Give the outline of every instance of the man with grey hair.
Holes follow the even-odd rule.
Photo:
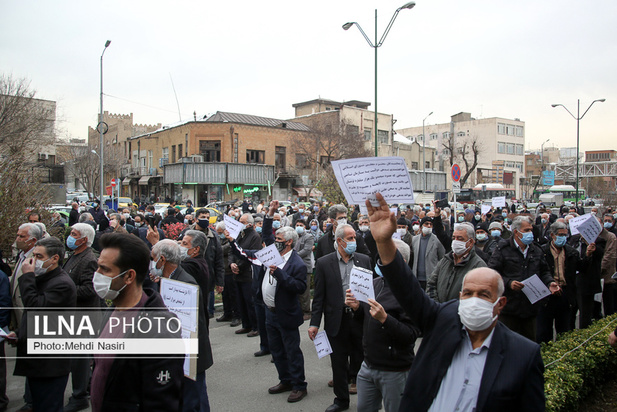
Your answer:
[[[357,252],[356,233],[353,227],[341,219],[334,233],[336,240],[336,250],[317,260],[315,271],[315,287],[312,308],[312,315],[308,332],[309,338],[313,341],[320,327],[322,316],[325,316],[325,330],[331,345],[333,352],[330,356],[333,376],[333,385],[335,396],[334,403],[327,408],[326,412],[335,412],[349,409],[350,380],[352,385],[351,392],[356,392],[356,377],[363,360],[362,341],[362,326],[353,320],[352,309],[345,306],[345,295],[350,283],[350,273],[353,267],[363,268],[372,271],[372,264],[369,256]],[[340,219],[344,209],[330,208],[336,218]]]
[[[300,346],[300,336],[298,328],[303,323],[302,312],[299,304],[298,297],[306,288],[306,267],[302,259],[294,249],[294,245],[298,240],[298,233],[291,227],[284,227],[277,230],[275,238],[272,233],[272,218],[279,205],[277,201],[272,201],[264,222],[264,243],[269,246],[273,244],[285,262],[282,268],[273,265],[266,267],[262,265],[258,270],[256,300],[265,306],[266,324],[269,346],[278,374],[279,383],[267,390],[271,394],[277,394],[291,391],[287,401],[293,403],[302,400],[307,394],[307,384],[305,380],[304,359]],[[234,253],[252,261],[256,259],[255,250],[243,249],[228,235]]]
[[[536,275],[550,290],[554,294],[560,291],[560,287],[554,280],[551,274],[542,250],[534,241],[533,228],[533,222],[530,216],[517,216],[511,225],[512,235],[510,239],[500,241],[489,261],[488,266],[500,273],[503,278],[506,289],[505,293],[508,303],[500,315],[500,320],[512,330],[534,341],[536,340],[536,319],[539,307],[539,303],[532,304],[522,290],[525,286],[522,282]]]
[[[20,290],[18,286],[19,280],[23,273],[22,266],[23,262],[31,258],[34,247],[37,241],[43,238],[44,234],[40,227],[33,223],[25,223],[19,226],[15,242],[16,247],[20,251],[15,269],[11,279],[11,293],[13,305],[13,309],[11,313],[11,329],[13,330],[19,327],[22,317],[24,307]]]
[[[331,228],[325,232],[323,236],[318,241],[315,250],[315,261],[324,256],[336,251],[334,234],[339,224],[350,224],[347,218],[348,208],[341,204],[332,205],[328,210],[328,217],[333,221]],[[362,237],[357,237],[356,239],[358,252],[370,256],[370,253]]]
[[[93,276],[98,267],[97,259],[91,247],[95,237],[95,230],[89,225],[85,223],[77,223],[72,226],[70,234],[66,242],[67,247],[73,252],[65,263],[63,269],[75,284],[77,297],[76,306],[82,310],[87,310],[81,308],[87,308],[95,329],[99,329],[101,300],[94,289],[93,282]],[[75,412],[89,407],[88,394],[88,383],[91,376],[90,359],[86,357],[80,357],[71,359],[72,389],[72,394],[64,408],[65,412]]]
[[[198,350],[196,376],[196,380],[184,377],[183,382],[183,411],[200,411],[200,405],[209,407],[206,380],[206,371],[213,363],[211,348],[209,337],[203,290],[199,287],[198,320]],[[182,258],[181,245],[170,239],[164,239],[156,243],[152,248],[151,253],[150,274],[154,279],[158,289],[160,290],[160,277],[166,278],[199,286],[195,279],[184,270],[180,264]]]
[[[411,366],[399,410],[404,411],[451,411],[458,410],[497,411],[501,410],[534,411],[544,410],[544,392],[542,359],[539,345],[511,331],[497,320],[508,300],[499,293],[503,291],[503,282],[498,273],[488,268],[478,268],[469,272],[464,279],[460,299],[439,304],[430,299],[422,290],[417,280],[394,246],[392,236],[396,229],[396,220],[382,196],[378,192],[379,207],[374,207],[367,201],[367,207],[371,221],[371,230],[376,241],[380,257],[378,265],[398,302],[423,333],[423,342]]]
[[[452,299],[458,299],[460,292],[464,276],[473,269],[480,267],[486,267],[486,263],[477,254],[475,248],[475,231],[472,223],[464,223],[454,224],[454,230],[452,236],[452,251],[447,253],[439,262],[432,273],[428,276],[426,292],[433,299],[438,302],[446,302]]]

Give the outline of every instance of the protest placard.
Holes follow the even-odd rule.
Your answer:
[[[281,268],[285,265],[285,261],[276,248],[275,244],[272,244],[264,248],[255,252],[255,255],[264,266],[268,267],[274,265]]]
[[[481,214],[484,215],[485,215],[491,211],[491,205],[484,205],[484,203],[481,207]]]
[[[530,302],[533,304],[545,297],[551,294],[550,290],[544,284],[536,274],[535,274],[529,278],[522,281],[525,286],[522,288],[522,292],[526,295]]]
[[[243,224],[228,216],[229,215],[224,215],[224,218],[225,228],[233,239],[237,239],[238,235],[239,235],[243,228]]]
[[[373,275],[372,271],[354,266],[350,272],[350,278],[349,282],[351,291],[356,299],[368,303],[368,299],[375,299],[373,280]]]
[[[499,197],[493,197],[492,200],[492,206],[496,208],[502,208],[506,206],[506,198],[505,196],[501,196]]]
[[[362,205],[368,197],[373,206],[379,206],[374,193],[380,192],[388,204],[414,203],[414,199],[412,183],[408,170],[403,158],[399,157],[370,157],[339,160],[332,162],[333,171],[348,203]]]
[[[588,244],[594,243],[599,235],[602,231],[603,227],[594,215],[583,215],[589,217],[580,223],[577,227],[577,231],[586,240]]]
[[[320,359],[332,353],[333,352],[329,341],[325,331],[322,331],[317,333],[314,339],[314,343],[316,350],[318,358]]]

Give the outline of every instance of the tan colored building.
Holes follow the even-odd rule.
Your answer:
[[[443,171],[449,171],[451,166],[449,162],[451,152],[444,146],[454,137],[455,161],[463,168],[462,172],[465,173],[460,149],[465,141],[469,144],[476,139],[480,146],[477,169],[470,176],[465,186],[471,188],[478,184],[485,183],[500,183],[506,188],[515,188],[517,197],[521,196],[519,179],[524,176],[525,154],[525,123],[517,119],[495,118],[480,119],[472,118],[470,113],[461,112],[451,117],[451,122],[438,124],[425,125],[426,145],[436,148],[436,152],[438,168]],[[415,138],[419,143],[424,140],[422,125],[408,128],[397,129],[396,132],[405,136]],[[468,155],[470,163],[472,158]]]
[[[311,130],[305,125],[297,122],[226,112],[218,112],[206,119],[190,121],[133,137],[128,140],[129,164],[122,169],[123,185],[131,196],[170,198],[185,201],[189,199],[201,206],[214,201],[248,198],[264,199],[270,196],[280,199],[293,198],[294,181],[299,175],[296,170],[296,161],[292,148],[292,142],[309,134]]]

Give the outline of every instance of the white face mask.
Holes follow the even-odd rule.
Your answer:
[[[360,225],[359,230],[360,228],[360,231],[364,232],[368,231],[369,227],[368,225]]]
[[[50,258],[46,260],[38,260],[38,258],[35,262],[35,268],[34,270],[35,276],[39,276],[44,274],[48,272],[49,267],[45,268],[43,267],[44,263],[49,261],[52,258]]]
[[[183,246],[180,246],[181,257],[183,260],[187,258],[188,258],[188,248]]]
[[[467,250],[466,242],[461,241],[457,240],[453,240],[451,245],[453,253],[458,256],[462,256]]]
[[[407,231],[406,229],[397,229],[397,233],[402,237],[404,237]]]
[[[111,290],[111,284],[114,279],[121,276],[125,274],[129,270],[127,270],[112,278],[104,275],[98,272],[98,271],[94,273],[93,280],[93,286],[98,296],[102,299],[108,299],[113,300],[117,298],[119,294],[126,286],[126,283],[119,291]]]
[[[420,226],[418,225],[413,225],[412,228],[414,232],[417,232],[419,230]]]
[[[151,261],[150,264],[150,274],[157,277],[162,277],[163,273],[163,267],[159,268],[157,268],[158,260],[159,262],[160,258],[155,261]]]
[[[430,235],[428,234],[432,233],[432,228],[426,227],[422,227],[422,233],[425,235]]]
[[[493,322],[497,319],[497,315],[493,316],[493,309],[499,301],[499,299],[493,303],[476,297],[470,297],[472,298],[461,299],[459,303],[458,313],[462,323],[469,331],[480,331],[488,329]]]

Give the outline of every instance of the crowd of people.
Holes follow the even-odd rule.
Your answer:
[[[397,410],[544,410],[543,368],[538,343],[548,342],[560,333],[589,326],[592,321],[617,312],[617,239],[616,214],[611,208],[592,207],[590,214],[602,224],[602,231],[593,243],[578,234],[573,234],[568,221],[586,212],[578,207],[516,209],[514,205],[487,210],[439,208],[438,204],[388,205],[378,194],[379,206],[314,203],[243,202],[237,206],[229,205],[223,213],[241,224],[242,230],[235,239],[228,232],[222,215],[213,223],[208,208],[196,208],[187,200],[185,212],[174,201],[160,216],[152,203],[106,212],[97,200],[88,209],[74,201],[66,230],[47,230],[38,212],[31,212],[15,234],[15,266],[0,260],[0,327],[9,333],[6,340],[18,348],[14,375],[26,376],[23,410],[78,411],[91,406],[94,412],[124,409],[209,411],[206,371],[214,362],[208,330],[210,321],[215,315],[215,293],[222,295],[222,311],[216,322],[228,322],[238,336],[259,337],[254,357],[271,356],[277,372],[277,383],[266,390],[271,394],[288,393],[288,403],[299,402],[308,395],[300,328],[306,321],[309,339],[314,340],[322,327],[332,348],[330,385],[335,399],[325,412],[348,410],[351,395],[357,395],[358,411]],[[105,333],[107,319],[131,307],[140,312],[166,308],[159,294],[161,277],[199,286],[199,344],[195,379],[184,376],[181,357],[167,356],[156,359],[115,356],[55,357],[27,356],[27,312],[33,308],[89,308],[102,331],[101,338],[119,338]],[[351,293],[350,274],[354,268],[373,272],[375,299],[360,301]],[[533,305],[523,292],[525,282],[536,275],[551,294]],[[257,251],[274,243],[285,263],[281,266],[264,267],[256,259]],[[6,407],[6,362],[0,362],[0,410]],[[73,394],[64,405],[64,393],[70,375]],[[417,355],[413,348],[421,337],[422,342]],[[614,332],[608,341],[617,345]]]

